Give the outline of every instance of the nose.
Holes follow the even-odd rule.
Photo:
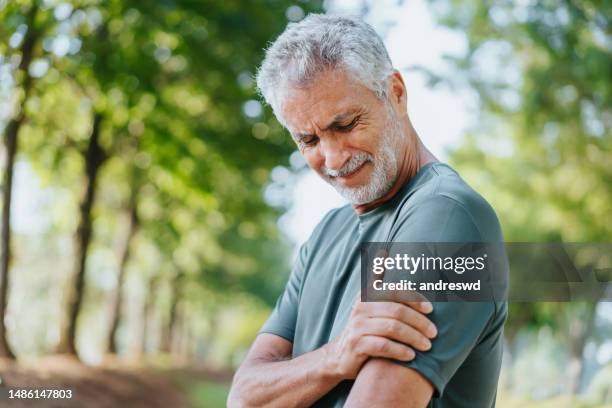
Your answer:
[[[339,138],[332,137],[323,139],[321,139],[320,144],[321,152],[324,158],[324,163],[326,168],[334,170],[338,170],[350,159],[351,155]]]

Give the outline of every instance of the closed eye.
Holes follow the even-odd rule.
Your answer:
[[[299,144],[300,144],[304,146],[315,146],[319,139],[316,135],[304,135],[298,138]]]
[[[348,132],[354,128],[359,122],[360,118],[360,116],[356,116],[351,122],[345,125],[341,125],[339,124],[334,126],[335,130],[341,132]]]

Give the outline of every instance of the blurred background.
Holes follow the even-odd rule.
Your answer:
[[[612,242],[612,5],[611,1],[545,0],[431,0],[380,1],[236,0],[106,0],[0,0],[0,111],[2,195],[0,278],[0,396],[5,404],[7,387],[71,388],[75,396],[65,406],[223,406],[232,375],[284,286],[295,251],[329,209],[345,204],[333,190],[309,171],[288,136],[256,94],[253,76],[267,46],[290,21],[298,21],[310,12],[346,12],[363,16],[384,38],[392,59],[407,81],[409,114],[422,140],[441,160],[449,162],[497,209],[507,241],[560,242]],[[505,333],[506,349],[498,396],[499,407],[612,406],[612,303],[593,299],[589,302],[512,303]]]

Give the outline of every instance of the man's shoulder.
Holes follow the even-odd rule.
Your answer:
[[[435,163],[430,170],[430,174],[415,191],[408,203],[417,206],[425,204],[430,204],[434,202],[445,202],[449,200],[464,208],[469,212],[477,211],[484,207],[491,208],[487,201],[477,192],[460,176],[458,172],[448,165],[443,163]]]
[[[430,169],[429,175],[413,192],[410,196],[405,197],[400,207],[398,220],[403,220],[411,223],[418,220],[418,224],[427,225],[431,228],[440,227],[445,220],[459,228],[469,225],[475,229],[475,233],[470,235],[474,238],[479,235],[479,240],[488,241],[496,241],[501,240],[501,230],[497,216],[494,210],[484,197],[476,191],[452,168],[446,164],[436,163]]]

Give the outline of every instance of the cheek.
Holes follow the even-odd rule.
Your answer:
[[[364,151],[373,155],[375,155],[378,151],[378,147],[380,143],[382,134],[378,129],[369,128],[361,131],[355,132],[350,139],[350,147],[355,150]]]

